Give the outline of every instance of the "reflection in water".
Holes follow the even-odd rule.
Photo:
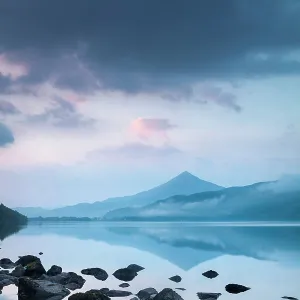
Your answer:
[[[78,272],[85,267],[102,267],[112,274],[116,269],[132,263],[137,263],[147,268],[133,281],[129,291],[136,292],[142,288],[151,286],[161,289],[165,287],[183,287],[188,289],[184,292],[178,291],[185,299],[197,299],[196,292],[221,292],[223,300],[232,299],[232,295],[225,293],[224,286],[229,283],[238,283],[253,287],[249,292],[239,295],[239,299],[279,299],[283,296],[300,296],[298,281],[300,277],[300,227],[294,226],[271,227],[263,226],[247,227],[227,226],[184,226],[184,224],[120,224],[86,223],[51,224],[31,224],[16,235],[9,238],[3,243],[3,251],[9,257],[14,259],[19,255],[45,252],[42,258],[44,266],[48,268],[53,264],[60,264],[64,270]],[[118,288],[119,282],[111,276],[105,283],[89,278],[83,290],[105,287]],[[220,276],[213,280],[204,278],[201,274],[209,269],[214,269],[219,272]],[[170,282],[168,278],[176,274],[180,275],[184,278],[181,284]],[[9,295],[10,291],[3,294]]]
[[[4,241],[3,240],[11,235],[18,233],[24,226],[9,224],[10,225],[5,224],[5,226],[0,226],[0,241]]]

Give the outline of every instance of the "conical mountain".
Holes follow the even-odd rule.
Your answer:
[[[146,191],[130,196],[111,198],[104,201],[92,203],[82,203],[72,206],[64,207],[57,209],[45,211],[40,215],[43,217],[101,217],[109,211],[126,207],[139,207],[150,204],[163,199],[177,195],[188,195],[208,191],[214,191],[222,189],[222,187],[206,181],[202,180],[188,172],[185,171],[167,182],[163,184]],[[32,217],[38,217],[38,215],[32,215],[27,211],[27,216]]]

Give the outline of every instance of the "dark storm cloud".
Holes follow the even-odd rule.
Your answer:
[[[31,66],[30,75],[21,79],[27,83],[44,81],[50,78],[58,87],[70,87],[78,91],[89,92],[98,88],[119,89],[130,93],[149,92],[185,91],[187,87],[197,81],[205,79],[228,79],[257,76],[300,73],[300,61],[287,60],[285,55],[292,51],[298,50],[300,46],[300,0],[191,0],[187,1],[179,0],[130,0],[126,1],[112,0],[92,0],[88,1],[74,0],[0,0],[0,51],[8,52],[12,60],[26,60]],[[234,110],[239,110],[233,99],[226,98]]]
[[[14,136],[11,130],[4,124],[0,122],[0,148],[8,145],[14,143]]]

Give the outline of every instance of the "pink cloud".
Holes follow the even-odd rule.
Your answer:
[[[163,137],[166,138],[166,132],[171,129],[175,128],[176,126],[170,123],[169,120],[165,119],[153,118],[142,118],[140,117],[132,121],[130,128],[132,132],[140,138],[145,139],[158,135]]]
[[[0,54],[0,74],[3,76],[11,78],[12,80],[16,80],[21,77],[25,76],[29,73],[29,69],[27,65],[23,63],[16,63],[9,60],[5,54]]]

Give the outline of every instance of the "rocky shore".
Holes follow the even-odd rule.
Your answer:
[[[73,272],[64,272],[60,266],[54,265],[46,271],[39,257],[31,255],[21,256],[15,263],[8,258],[4,258],[0,259],[0,295],[4,286],[15,285],[18,289],[18,300],[60,300],[67,297],[71,300],[108,300],[115,297],[126,297],[131,300],[184,300],[175,290],[168,288],[158,291],[152,287],[148,287],[139,291],[136,295],[129,292],[121,289],[130,287],[130,283],[144,268],[136,264],[132,264],[124,268],[120,268],[111,275],[121,281],[119,286],[121,290],[112,290],[108,288],[97,289],[93,289],[86,292],[73,292],[81,289],[87,280],[82,276]],[[98,280],[105,282],[110,275],[104,270],[95,266],[95,268],[82,269],[81,274],[87,276],[92,276]],[[235,294],[243,293],[251,289],[250,288],[239,284],[230,283],[224,287],[224,292]],[[196,296],[201,300],[215,300],[222,296],[222,292],[216,293],[208,293],[199,291]],[[210,270],[201,274],[210,279],[216,278],[219,274],[215,270]],[[174,275],[168,279],[176,283],[180,283],[182,279],[179,275]],[[298,300],[294,297],[284,296],[283,299]],[[181,286],[176,290],[185,291]]]

